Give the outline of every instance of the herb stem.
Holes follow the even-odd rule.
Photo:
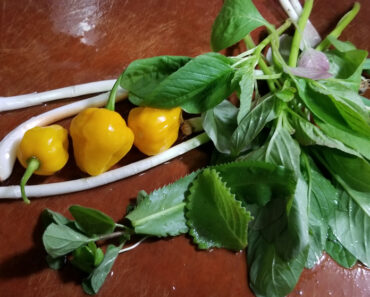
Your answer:
[[[297,28],[293,37],[292,43],[291,50],[288,63],[290,67],[296,67],[299,52],[301,40],[302,40],[304,29],[306,25],[313,6],[313,0],[307,0],[304,5],[302,13],[298,21]]]
[[[267,75],[272,75],[272,71],[270,70],[268,66],[265,62],[260,54],[258,54],[258,62],[259,66],[266,76]],[[248,34],[244,39],[244,41],[247,47],[250,48],[254,48],[255,46],[254,42],[250,35]],[[267,80],[267,83],[269,88],[271,92],[275,92],[276,88],[273,80]]]
[[[119,254],[124,253],[137,247],[138,246],[144,241],[150,237],[148,236],[146,236],[144,237],[140,240],[134,244],[126,248],[120,250],[119,253]]]
[[[123,231],[115,231],[117,232],[113,232],[109,234],[100,236],[97,240],[108,240],[110,239],[119,237],[125,234],[125,232]]]
[[[116,94],[118,89],[120,85],[121,75],[114,84],[111,91],[110,92],[107,104],[106,104],[105,108],[109,110],[114,111],[115,109],[115,104]]]
[[[360,3],[356,2],[351,10],[346,14],[342,17],[336,26],[331,33],[329,33],[327,37],[315,48],[318,50],[323,51],[327,49],[330,45],[330,42],[328,38],[330,36],[337,38],[341,35],[342,31],[346,28],[355,17],[358,13],[360,9]]]

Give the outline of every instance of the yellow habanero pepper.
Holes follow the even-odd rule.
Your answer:
[[[130,129],[126,126],[126,122],[117,112],[103,108],[87,108],[77,115],[72,121],[70,127],[70,133],[72,138],[74,154],[75,159],[78,166],[81,170],[93,176],[98,175],[106,171],[126,155],[131,148],[134,140],[134,135]]]
[[[35,127],[30,129],[24,134],[17,151],[17,157],[19,161],[26,170],[20,182],[22,197],[25,203],[30,203],[25,193],[25,185],[33,173],[40,175],[51,175],[63,168],[68,160],[68,134],[66,129],[59,125],[50,125],[52,126],[40,127]]]
[[[166,150],[171,147],[178,137],[179,128],[181,123],[181,108],[178,107],[170,109],[160,109],[148,107],[136,107],[131,110],[128,117],[128,125],[133,131],[135,136],[134,145],[142,152],[147,155],[155,155]]]

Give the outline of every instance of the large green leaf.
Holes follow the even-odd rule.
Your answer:
[[[114,230],[116,225],[114,220],[109,216],[98,210],[77,205],[74,205],[69,208],[70,212],[75,219],[79,229],[83,230],[86,234],[90,236],[94,235],[107,234],[112,233]]]
[[[81,233],[80,233],[65,225],[58,225],[52,222],[47,228],[44,233],[42,238],[45,249],[49,255],[54,258],[65,255],[71,252],[81,246],[92,241],[98,240],[96,238],[92,238],[88,237]]]
[[[138,105],[143,103],[142,101],[149,96],[158,85],[162,81],[187,63],[191,60],[191,58],[182,56],[159,56],[150,58],[134,60],[122,74],[120,78],[120,85],[124,88],[129,91],[129,96],[130,100],[133,99],[134,103]]]
[[[296,285],[303,270],[307,256],[307,249],[304,250],[295,257],[287,261],[281,258],[277,252],[275,247],[272,243],[268,243],[258,231],[250,231],[249,236],[248,257],[247,261],[249,269],[248,273],[250,281],[250,286],[257,297],[280,297],[285,296],[291,292]]]
[[[276,118],[276,114],[275,109],[276,97],[270,96],[266,98],[247,114],[240,122],[234,133],[232,134],[231,139],[233,143],[233,154],[236,155],[245,150],[248,146],[255,138],[259,134],[266,124]]]
[[[298,116],[295,115],[291,117],[291,123],[294,129],[294,136],[296,140],[300,143],[300,145],[306,146],[315,145],[325,146],[331,148],[335,148],[339,150],[343,151],[347,153],[359,156],[358,152],[350,148],[345,145],[340,141],[330,137],[319,128],[315,125],[308,121]]]
[[[370,163],[365,159],[350,155],[337,150],[331,149],[318,148],[314,150],[315,155],[319,158],[331,173],[335,179],[339,182],[348,193],[358,204],[365,212],[370,217]]]
[[[226,100],[223,100],[220,104],[209,110],[205,112],[202,116],[202,125],[205,131],[212,141],[219,152],[226,154],[231,154],[232,145],[230,137],[235,130],[237,126],[237,118],[238,110],[233,104]]]
[[[187,176],[178,180],[174,183],[154,191],[141,200],[133,211],[132,211],[126,216],[131,222],[137,234],[143,234],[164,237],[169,235],[174,236],[188,231],[184,214],[185,200],[185,194],[187,191],[190,184],[198,173],[195,172]]]
[[[331,228],[335,236],[342,245],[353,255],[363,263],[369,267],[370,265],[370,217],[345,191],[341,191],[339,198],[340,202],[337,207],[333,216],[329,222]]]
[[[231,94],[234,89],[231,83],[234,71],[231,66],[232,60],[220,54],[214,53],[208,53],[196,57],[163,80],[144,101],[142,104],[160,108],[168,108],[177,106],[181,106],[184,110],[190,113],[199,113],[214,107]]]
[[[228,47],[238,42],[255,29],[263,25],[267,25],[267,22],[258,11],[251,0],[226,0],[212,27],[211,44],[213,50],[218,51]]]
[[[239,250],[244,249],[247,245],[247,236],[248,224],[251,219],[250,215],[230,191],[218,174],[214,169],[205,169],[198,176],[191,187],[188,199],[186,217],[190,229],[189,233],[194,238],[194,242],[202,249],[206,249],[214,247],[231,249],[232,250]]]

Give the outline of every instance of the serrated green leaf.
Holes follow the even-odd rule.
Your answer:
[[[268,24],[258,11],[251,0],[226,0],[212,27],[211,44],[213,50],[218,51],[226,48],[238,42],[255,29],[263,25]]]
[[[88,235],[99,235],[112,233],[116,225],[113,219],[109,216],[98,210],[77,205],[74,205],[69,208],[70,212],[75,219],[80,229],[84,231]]]
[[[66,255],[81,246],[91,241],[97,240],[97,238],[92,238],[88,237],[81,233],[80,233],[65,225],[58,225],[53,223],[48,226],[43,235],[42,238],[45,249],[49,255],[55,258]]]
[[[248,224],[251,219],[250,213],[245,210],[221,180],[216,170],[211,169],[205,169],[198,176],[191,187],[188,199],[186,216],[190,230],[190,234],[199,248],[206,249],[214,247],[225,248],[233,250],[240,250],[245,248],[247,244],[247,234]]]
[[[152,235],[162,237],[170,235],[175,236],[188,231],[184,214],[185,200],[185,194],[188,189],[189,185],[193,180],[197,173],[195,172],[185,177],[180,179],[174,183],[157,190],[151,193],[140,202],[135,209],[128,214],[126,218],[130,220],[135,229],[135,233],[140,234]]]

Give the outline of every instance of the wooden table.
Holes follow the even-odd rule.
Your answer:
[[[128,64],[136,59],[161,55],[181,55],[194,56],[210,51],[209,41],[212,22],[220,10],[223,0],[127,0],[123,1],[95,0],[2,0],[0,6],[0,96],[8,96],[46,90],[93,81],[116,78]],[[59,272],[47,268],[41,241],[42,228],[39,218],[42,209],[49,208],[68,216],[68,207],[73,204],[96,208],[110,215],[117,221],[121,219],[130,200],[136,197],[139,190],[152,191],[206,164],[208,160],[209,146],[204,146],[140,175],[91,190],[62,196],[33,199],[29,206],[19,201],[0,201],[0,296],[5,297],[85,296],[79,284],[83,276],[68,266]],[[169,239],[147,241],[138,248],[128,253],[120,255],[98,296],[154,296],[192,296],[206,297],[254,296],[248,288],[245,252],[235,253],[224,250],[198,251],[186,235]],[[336,265],[328,256],[324,256],[319,265],[310,271],[305,270],[297,286],[289,296],[312,296],[358,297],[370,296],[370,271],[360,266],[347,270]],[[321,33],[328,33],[341,16],[352,6],[352,1],[326,0],[316,0],[311,19]],[[75,100],[69,99],[19,110],[0,113],[0,139],[25,120],[40,113]],[[362,8],[358,16],[343,34],[343,39],[348,39],[361,48],[370,49],[369,38],[369,25],[370,7],[366,0],[361,0]],[[72,179],[83,176],[71,160],[62,171],[51,177],[33,177],[29,184],[44,183]],[[265,17],[274,24],[280,24],[285,17],[276,0],[254,1]],[[0,186],[18,184],[23,170],[17,162],[11,178],[1,183]],[[134,151],[120,165],[142,157],[139,153]],[[125,115],[129,107],[127,102],[117,104],[117,109]],[[70,118],[59,122],[68,128]],[[253,36],[258,39],[260,30]]]

